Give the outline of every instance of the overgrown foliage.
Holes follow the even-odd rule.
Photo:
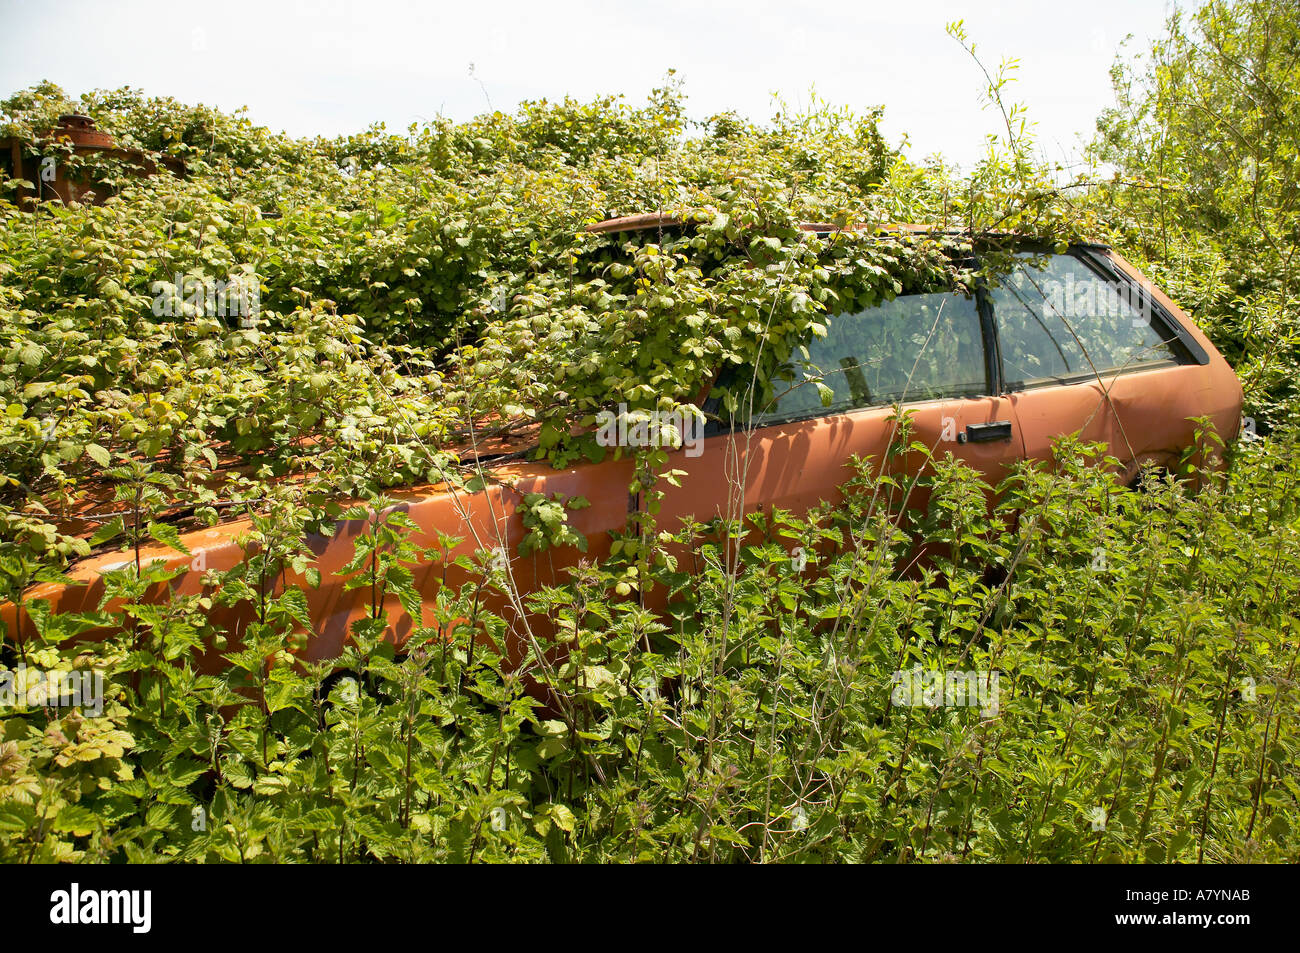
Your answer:
[[[908,162],[879,135],[877,119],[822,107],[756,124],[729,113],[692,125],[672,77],[640,108],[616,100],[526,104],[517,112],[328,140],[288,140],[237,117],[119,90],[70,99],[47,83],[4,101],[5,127],[99,185],[104,204],[0,203],[0,597],[17,605],[24,629],[0,633],[4,671],[102,671],[109,687],[102,713],[17,707],[0,718],[0,860],[382,861],[1297,860],[1296,611],[1300,578],[1295,445],[1284,437],[1295,349],[1260,347],[1264,328],[1292,321],[1289,260],[1291,192],[1282,158],[1251,188],[1192,195],[1232,158],[1189,153],[1161,83],[1193,83],[1212,60],[1193,56],[1177,19],[1158,55],[1183,57],[1103,119],[1100,148],[1127,176],[1108,189],[1063,188],[1032,156],[1032,127],[1000,98],[1008,73],[989,77],[1006,132],[970,174]],[[603,454],[589,431],[602,408],[689,409],[723,366],[756,366],[759,385],[842,312],[930,284],[973,281],[956,254],[990,231],[1023,231],[1055,243],[1106,230],[1184,300],[1243,369],[1256,410],[1280,429],[1270,440],[1231,449],[1227,475],[1185,470],[1137,491],[1117,486],[1098,449],[1065,438],[1053,468],[1022,467],[996,491],[951,457],[935,457],[919,485],[862,460],[841,504],[700,525],[658,525],[653,490],[673,464],[663,449],[637,452],[634,488],[647,497],[604,563],[582,563],[569,584],[526,596],[553,625],[511,662],[500,651],[507,620],[487,610],[484,592],[510,587],[492,554],[451,555],[458,539],[423,548],[385,490],[429,481],[476,489],[484,477],[471,446],[509,434],[558,467]],[[306,535],[343,520],[362,526],[345,573],[370,601],[340,660],[301,662],[311,626],[304,589],[280,585],[286,571],[319,582]],[[139,558],[149,539],[180,549],[180,529],[246,516],[245,561],[207,576],[204,594],[155,598],[181,572]],[[186,174],[140,177],[117,159],[80,159],[41,135],[65,111],[87,112],[125,147],[184,160]],[[27,592],[97,546],[124,549],[94,612],[56,613]],[[528,552],[578,543],[564,518],[588,501],[532,494],[523,504]],[[982,704],[937,707],[898,688],[916,670],[976,673],[964,686]],[[1245,43],[1263,7],[1207,7],[1200,29]],[[605,217],[652,210],[686,223],[635,235],[584,231]],[[471,577],[422,603],[413,570],[454,563]],[[1295,91],[1260,72],[1284,103],[1264,116],[1282,156]],[[224,313],[204,291],[217,284],[258,299],[253,315]],[[390,596],[406,607],[413,629],[398,653],[382,606]],[[213,610],[238,607],[250,621],[238,641],[213,625]],[[946,229],[922,236],[873,229],[900,220]],[[667,591],[669,611],[654,613],[632,591]],[[933,453],[910,441],[905,414],[892,453]],[[1242,106],[1229,83],[1214,95],[1220,115]],[[1245,282],[1226,265],[1248,260],[1264,271]],[[1159,134],[1140,149],[1124,122]],[[1238,215],[1248,200],[1261,211],[1255,231]]]
[[[618,574],[593,567],[533,600],[554,618],[563,665],[510,667],[480,639],[505,623],[478,609],[477,583],[443,594],[396,658],[381,618],[356,626],[340,680],[325,666],[297,666],[288,651],[303,610],[299,589],[259,600],[258,574],[278,571],[258,558],[218,576],[219,598],[258,601],[259,617],[222,676],[195,675],[197,656],[212,638],[199,596],[163,608],[134,601],[158,571],[132,564],[108,577],[107,598],[119,598],[139,637],[69,651],[72,635],[103,618],[42,616],[27,658],[50,665],[105,665],[111,673],[109,706],[100,719],[26,712],[4,721],[0,853],[13,860],[444,860],[665,861],[988,860],[1261,861],[1297,858],[1294,607],[1300,581],[1296,456],[1251,447],[1229,478],[1192,493],[1171,478],[1138,492],[1118,487],[1083,446],[1062,447],[1059,473],[1026,469],[1012,477],[992,510],[976,473],[938,459],[928,514],[905,509],[915,487],[862,470],[843,507],[758,518],[733,577],[715,527],[685,526],[675,537],[688,553],[676,571],[653,570],[675,596],[669,617],[658,617],[617,593]],[[357,549],[358,585],[403,588],[408,566],[442,557],[410,548],[400,513],[372,523]],[[978,672],[965,690],[983,703],[954,709],[899,695],[898,671]],[[942,546],[946,554],[921,573],[902,573],[915,537]],[[559,710],[542,711],[521,681],[529,671],[555,689]],[[813,554],[803,577],[787,550],[794,542]],[[720,645],[717,619],[731,617],[728,642]],[[994,694],[981,694],[992,670],[1001,673]]]
[[[1296,249],[1300,236],[1300,12],[1294,5],[1249,0],[1211,0],[1190,13],[1174,12],[1166,33],[1143,58],[1117,61],[1113,72],[1117,103],[1099,119],[1095,154],[1118,170],[1116,182],[1096,195],[1118,241],[1146,271],[1198,319],[1238,371],[1260,430],[1294,423],[1297,411],[1296,367],[1300,351]]]

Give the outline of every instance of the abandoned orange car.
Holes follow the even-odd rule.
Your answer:
[[[1054,439],[1072,432],[1107,445],[1131,481],[1145,463],[1171,469],[1194,441],[1195,418],[1208,418],[1225,441],[1238,435],[1243,393],[1232,369],[1185,313],[1114,251],[1101,245],[1076,245],[1061,253],[1027,247],[1002,282],[965,293],[904,294],[861,312],[833,316],[826,337],[808,341],[808,361],[784,366],[772,400],[723,414],[716,393],[745,384],[743,368],[721,374],[704,406],[705,418],[678,421],[681,444],[670,466],[684,472],[679,486],[667,486],[658,519],[667,528],[687,516],[703,522],[715,517],[778,507],[801,512],[822,500],[836,501],[853,456],[882,460],[896,429],[899,406],[911,415],[914,439],[962,459],[995,484],[1020,460],[1048,460]],[[474,494],[437,485],[394,494],[417,527],[417,545],[434,546],[440,532],[462,538],[459,551],[495,550],[510,562],[515,589],[493,609],[509,620],[525,615],[519,595],[543,585],[562,585],[579,557],[597,561],[610,553],[611,531],[622,530],[639,498],[628,493],[634,467],[628,456],[559,469],[513,457],[489,466],[493,482]],[[307,588],[311,627],[305,657],[315,660],[338,656],[354,622],[370,612],[366,591],[346,588],[343,573],[361,524],[341,522],[333,536],[308,539],[324,581],[317,589]],[[518,506],[527,493],[586,497],[591,506],[572,512],[569,523],[588,541],[585,555],[570,547],[522,557],[517,549],[526,532]],[[170,584],[176,593],[198,593],[203,588],[202,570],[226,570],[246,557],[236,540],[251,524],[235,521],[182,536],[192,556],[148,546],[141,555],[191,567]],[[26,599],[48,599],[63,611],[92,610],[103,592],[101,574],[126,562],[125,552],[83,559],[69,574],[83,586],[38,585]],[[416,572],[415,584],[426,602],[460,571],[431,566]],[[399,643],[419,624],[392,596],[384,607]],[[629,442],[627,420],[609,413],[604,443]],[[595,228],[610,230],[638,225],[614,221]],[[16,632],[13,605],[3,620]],[[731,499],[740,473],[741,499]]]

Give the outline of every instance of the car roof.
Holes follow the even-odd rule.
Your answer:
[[[593,233],[610,233],[687,226],[696,221],[676,213],[664,212],[647,212],[613,218],[587,225],[585,231]],[[801,222],[798,227],[802,230],[821,233],[864,230],[872,226],[862,225],[840,226],[829,223]],[[942,232],[960,234],[959,230],[912,224],[892,224],[883,227],[883,230],[913,233]]]
[[[611,218],[587,225],[584,231],[597,234],[608,234],[626,232],[638,232],[683,227],[698,223],[699,219],[692,219],[679,213],[665,212],[646,212]],[[864,231],[873,229],[877,232],[910,235],[940,235],[956,237],[968,237],[969,233],[962,229],[942,226],[911,223],[892,223],[876,226],[861,224],[843,226],[830,223],[802,222],[797,225],[801,230],[823,235],[846,231]],[[979,235],[985,238],[1005,238],[1033,242],[1033,236],[1011,232],[987,231]],[[1074,243],[1097,248],[1110,248],[1106,243],[1087,241]]]

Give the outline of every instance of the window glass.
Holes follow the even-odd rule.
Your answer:
[[[1080,376],[1154,362],[1177,360],[1177,354],[1162,323],[1131,286],[1118,286],[1102,277],[1081,260],[1069,255],[1025,256],[991,293],[1005,378],[1009,385]]]
[[[986,370],[977,302],[961,292],[905,295],[860,312],[833,316],[827,320],[828,336],[811,340],[808,365],[806,369],[799,353],[772,383],[773,401],[763,409],[755,407],[755,423],[824,415],[859,407],[987,393]],[[744,405],[743,394],[750,374],[742,371],[726,383]],[[831,395],[829,407],[813,380],[818,374]]]

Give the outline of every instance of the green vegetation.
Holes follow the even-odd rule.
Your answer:
[[[1176,20],[1152,54],[1116,70],[1118,106],[1101,118],[1094,154],[1117,171],[1068,183],[1033,160],[1032,131],[996,73],[988,90],[1007,130],[970,173],[911,163],[881,138],[876,119],[823,107],[756,125],[730,113],[692,124],[672,78],[640,108],[615,100],[526,104],[517,113],[311,142],[275,136],[241,118],[121,91],[68,98],[46,84],[0,102],[7,132],[32,138],[65,112],[85,112],[124,146],[184,159],[187,174],[136,177],[116,159],[58,158],[114,192],[104,205],[0,204],[0,598],[20,604],[23,632],[0,631],[2,665],[105,672],[108,700],[99,716],[20,706],[0,713],[0,861],[73,860],[1294,861],[1300,858],[1296,668],[1300,562],[1296,275],[1297,12],[1277,6],[1236,2]],[[672,478],[670,453],[637,451],[637,481],[651,505],[630,520],[613,558],[529,599],[556,627],[514,667],[487,643],[506,623],[482,608],[481,589],[505,582],[486,552],[474,580],[421,611],[411,567],[445,562],[451,541],[422,552],[383,494],[395,485],[484,479],[464,441],[536,427],[536,456],[559,466],[604,453],[589,432],[601,408],[687,409],[720,365],[758,365],[760,381],[843,311],[937,281],[969,281],[944,254],[990,231],[1026,231],[1052,242],[1107,237],[1181,301],[1238,368],[1264,440],[1227,449],[1227,474],[1198,473],[1201,451],[1139,492],[1117,486],[1092,447],[1064,438],[1054,469],[1021,467],[991,504],[975,472],[942,457],[919,488],[861,466],[844,503],[798,517],[775,510],[739,525],[660,526],[653,516],[656,481]],[[364,521],[350,569],[375,605],[336,664],[300,664],[306,593],[276,584],[286,567],[312,577],[304,535],[344,518]],[[246,563],[209,574],[205,595],[146,600],[178,573],[138,559],[141,540],[176,546],[180,529],[247,516]],[[23,594],[96,546],[126,550],[96,613],[58,613]],[[914,668],[1001,672],[997,709],[902,704],[896,674]],[[573,544],[562,499],[527,499],[528,550]],[[635,237],[585,233],[589,222],[660,210],[694,225]],[[919,222],[953,229],[945,237],[799,230],[803,223]],[[193,292],[222,282],[259,300],[248,328]],[[411,609],[414,634],[396,655],[379,605],[390,592]],[[211,628],[209,609],[244,604],[252,620],[238,645]],[[631,593],[667,589],[669,614],[649,613]],[[904,571],[919,540],[939,554],[921,571]],[[198,674],[209,646],[222,654],[223,673]],[[790,562],[793,545],[807,552],[813,582]],[[528,693],[530,681],[552,689],[549,708]],[[96,625],[119,634],[85,643]]]
[[[1297,269],[1295,259],[1300,233],[1300,19],[1289,5],[1213,0],[1192,16],[1174,15],[1166,35],[1146,56],[1113,69],[1118,104],[1100,118],[1095,154],[1119,169],[1121,185],[1096,194],[1118,245],[1179,303],[1195,315],[1239,373],[1247,393],[1247,410],[1264,426],[1294,426],[1298,399],[1295,370],[1300,354],[1300,335],[1296,324]]]

